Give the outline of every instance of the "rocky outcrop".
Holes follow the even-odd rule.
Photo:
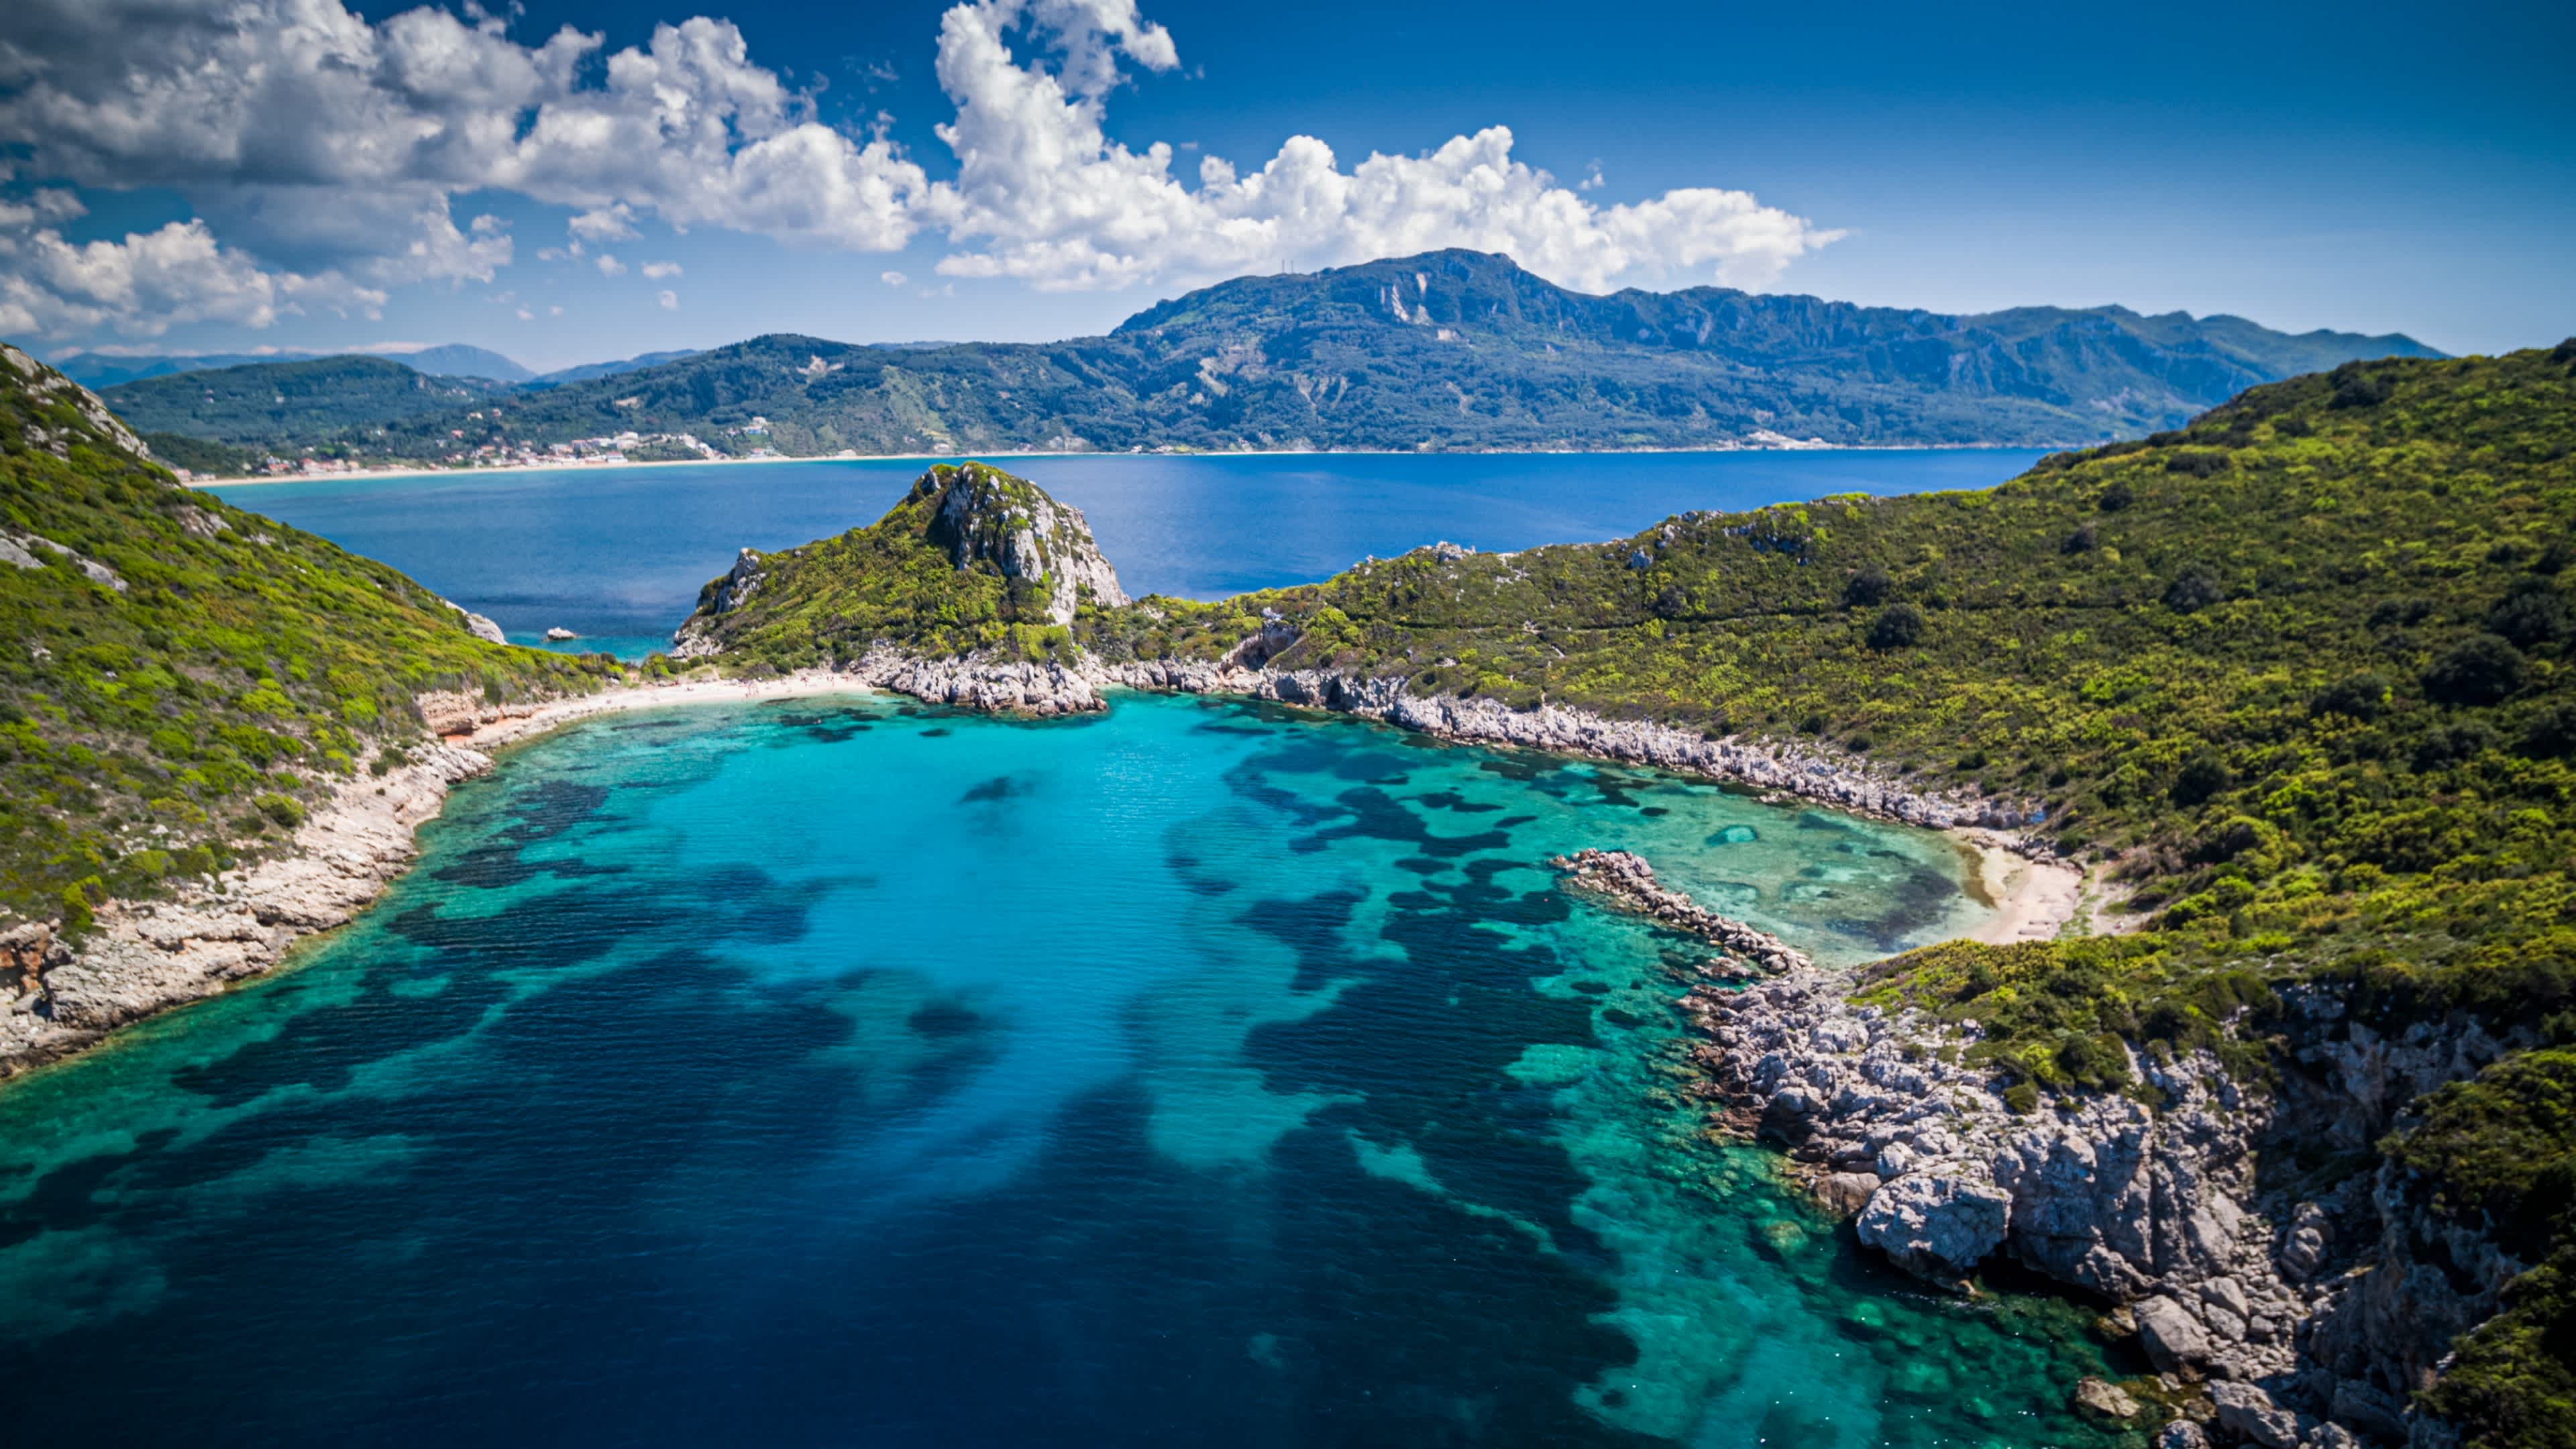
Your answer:
[[[1567,874],[1568,884],[1600,897],[1618,909],[1643,915],[1673,929],[1695,936],[1721,951],[1721,958],[1702,967],[1712,974],[1738,978],[1757,972],[1777,974],[1812,968],[1811,958],[1777,938],[1745,923],[1705,910],[1683,893],[1661,887],[1650,864],[1632,853],[1588,848],[1547,863]]]
[[[508,642],[499,625],[490,618],[468,610],[452,601],[441,598],[440,603],[457,614],[465,628],[476,637],[492,644],[504,644]]]
[[[986,711],[1046,717],[1095,711],[1105,707],[1089,676],[1062,663],[975,658],[941,660],[923,659],[880,648],[842,672],[854,684],[890,690],[932,703]]]
[[[148,447],[93,393],[15,347],[0,342],[0,366],[18,375],[18,380],[30,396],[38,400],[67,399],[95,439],[140,461],[152,461]],[[90,440],[77,437],[74,429],[54,429],[30,422],[23,427],[25,445],[67,458],[71,442]]]
[[[490,768],[488,756],[432,744],[414,749],[412,761],[381,777],[354,776],[298,830],[289,848],[277,857],[154,902],[106,904],[78,943],[63,942],[51,923],[23,925],[0,939],[0,966],[14,995],[0,1016],[0,1075],[77,1050],[118,1025],[221,990],[228,982],[270,969],[299,938],[343,924],[377,897],[417,853],[412,834],[421,822],[437,815],[452,784]]]
[[[1129,602],[1110,563],[1102,556],[1080,511],[1022,480],[977,462],[931,472],[943,490],[927,531],[931,542],[946,550],[955,568],[965,570],[987,565],[1005,578],[1042,580],[1048,588],[1048,618],[1057,626],[1071,625],[1081,604],[1112,607]]]

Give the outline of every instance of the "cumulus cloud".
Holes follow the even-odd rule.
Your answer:
[[[937,76],[959,113],[938,135],[959,156],[959,179],[934,185],[925,206],[955,240],[989,243],[944,257],[938,269],[953,276],[1014,276],[1045,288],[1118,287],[1149,279],[1343,263],[1451,246],[1506,252],[1531,269],[1572,287],[1600,290],[1622,276],[1705,275],[1748,286],[1771,282],[1792,259],[1838,236],[1740,191],[1686,187],[1640,203],[1600,207],[1512,156],[1513,133],[1497,125],[1410,157],[1373,154],[1346,171],[1322,140],[1297,135],[1250,175],[1215,156],[1200,159],[1194,189],[1172,174],[1173,148],[1160,142],[1137,152],[1105,135],[1104,109],[1121,57],[1149,70],[1171,70],[1179,61],[1168,32],[1138,23],[1133,0],[983,0],[953,7],[943,18]],[[1010,47],[1016,30],[1053,45],[1064,57],[1056,70],[1021,61]]]
[[[887,270],[880,273],[879,280],[885,285],[896,288],[900,288],[908,284],[909,279],[906,273],[895,270]]]
[[[70,243],[51,227],[27,233],[0,232],[0,331],[59,335],[106,326],[130,335],[157,336],[175,325],[212,321],[260,329],[306,301],[373,316],[386,300],[383,291],[355,286],[337,275],[315,278],[265,270],[240,251],[220,245],[202,221],[190,220],[113,240]]]
[[[684,272],[680,263],[668,261],[655,261],[643,264],[640,269],[643,276],[655,280],[665,280],[681,276]]]
[[[0,234],[24,257],[80,204],[70,187],[173,187],[198,210],[175,236],[105,243],[120,256],[195,246],[212,292],[182,310],[258,319],[329,294],[349,306],[411,282],[486,280],[513,258],[508,228],[486,215],[459,224],[449,209],[458,195],[501,191],[569,209],[567,244],[538,253],[552,259],[639,237],[645,224],[733,229],[796,244],[863,252],[900,251],[926,232],[949,243],[937,270],[952,277],[1012,277],[1041,288],[1105,288],[1352,261],[1449,245],[1504,251],[1555,281],[1596,290],[1623,279],[1707,278],[1759,286],[1837,234],[1733,189],[1685,188],[1625,204],[1598,204],[1599,168],[1571,187],[1514,157],[1514,133],[1500,124],[1405,155],[1371,154],[1348,166],[1316,137],[1297,134],[1249,169],[1206,155],[1177,175],[1169,143],[1134,148],[1109,136],[1106,109],[1123,83],[1181,66],[1176,39],[1129,0],[963,0],[941,16],[934,70],[955,114],[934,133],[956,159],[956,178],[933,183],[876,120],[856,135],[817,120],[814,97],[753,60],[737,26],[704,16],[656,26],[646,43],[618,50],[571,26],[524,44],[492,10],[417,8],[371,23],[338,0],[17,0],[0,54],[0,151],[18,158],[0,184]],[[145,307],[148,288],[50,293],[43,312],[148,328],[182,319],[121,313],[113,294]]]
[[[603,252],[594,259],[594,265],[602,275],[612,277],[622,275],[627,269],[626,265],[612,254]]]
[[[657,301],[660,308],[664,310],[678,310],[679,300],[675,290],[665,289],[657,292]]]

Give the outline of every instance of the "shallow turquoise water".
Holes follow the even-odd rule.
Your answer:
[[[1130,593],[1210,597],[1325,578],[1361,560],[1444,539],[1491,550],[1626,536],[1686,509],[1739,509],[1842,492],[1885,494],[1993,486],[2042,456],[2036,451],[1958,449],[1640,454],[1084,456],[1009,458],[1007,464],[1083,510]],[[917,460],[867,459],[770,464],[571,469],[384,479],[347,478],[227,487],[224,497],[389,563],[501,625],[516,642],[532,644],[557,625],[585,636],[559,648],[639,657],[665,645],[705,581],[729,568],[738,547],[777,550],[877,520],[925,467]]]
[[[1679,942],[1562,896],[1541,860],[1584,845],[1639,849],[1680,886],[1831,957],[1862,957],[1945,935],[1975,917],[1948,841],[1611,767],[1451,747],[1375,727],[1220,702],[1123,697],[1105,718],[1034,725],[852,698],[603,719],[536,742],[455,797],[421,864],[366,918],[277,974],[0,1091],[0,1363],[15,1442],[1514,1444],[2092,1445],[2063,1409],[2075,1378],[2101,1368],[2074,1308],[2006,1296],[1968,1304],[1917,1294],[1779,1191],[1768,1153],[1710,1144],[1680,1096]]]

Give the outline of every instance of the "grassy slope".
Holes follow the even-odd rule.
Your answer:
[[[57,542],[109,568],[128,585],[122,592],[89,578],[71,559],[37,548],[38,569],[0,566],[0,865],[0,923],[63,916],[75,927],[106,896],[145,897],[175,876],[203,873],[276,844],[332,781],[421,733],[412,695],[433,687],[517,693],[588,689],[603,669],[595,662],[484,643],[466,631],[458,615],[404,575],[299,531],[187,491],[82,415],[68,383],[52,391],[0,358],[0,530]]]

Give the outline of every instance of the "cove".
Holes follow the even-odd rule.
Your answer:
[[[158,1019],[0,1091],[0,1353],[20,1442],[1151,1444],[2109,1445],[2065,1408],[2074,1381],[2103,1367],[2075,1306],[2003,1294],[1962,1302],[1921,1293],[1785,1192],[1773,1154],[1707,1138],[1673,1009],[1690,945],[1563,895],[1543,860],[1585,845],[1638,851],[1674,886],[1831,960],[1858,960],[1949,935],[1979,917],[1950,841],[1639,770],[1468,747],[1238,702],[1120,695],[1107,715],[1033,725],[857,696],[604,717],[521,746],[424,833],[424,858],[370,913],[275,976]]]

